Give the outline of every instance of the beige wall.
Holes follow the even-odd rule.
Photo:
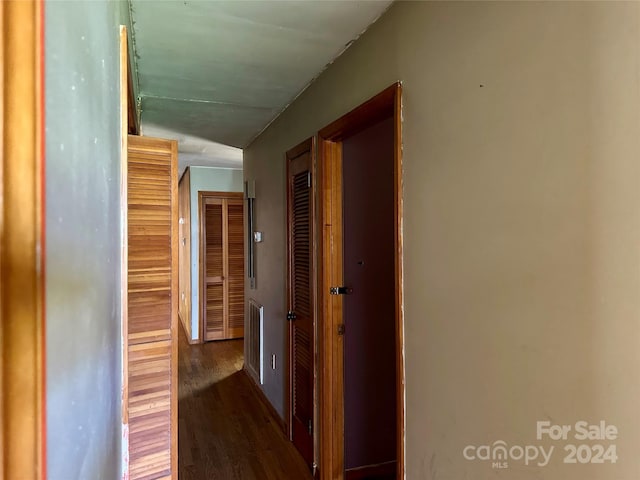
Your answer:
[[[406,355],[407,479],[461,479],[630,480],[640,479],[640,416],[637,409],[640,393],[640,3],[461,3],[399,2],[315,82],[245,152],[245,178],[256,179],[257,230],[265,231],[265,241],[257,250],[258,289],[247,293],[265,304],[268,350],[283,356],[285,320],[285,227],[284,152],[398,79],[404,83],[405,315]],[[536,420],[568,424],[583,420],[605,420],[619,428],[617,465],[563,465],[565,443],[536,441]],[[548,467],[526,466],[511,460],[509,470],[493,470],[490,463],[463,459],[465,445],[492,443],[498,439],[513,445],[555,445],[555,451]],[[281,412],[284,390],[282,371],[267,372],[265,391]]]

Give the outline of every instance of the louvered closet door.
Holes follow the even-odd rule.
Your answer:
[[[224,280],[225,273],[224,218],[224,201],[220,199],[206,198],[204,202],[204,236],[205,244],[203,249],[204,257],[203,261],[204,269],[204,291],[205,341],[224,339],[225,335]]]
[[[205,341],[239,338],[244,336],[244,228],[243,219],[244,205],[240,194],[232,194],[235,198],[222,198],[208,194],[203,194],[203,262],[204,277],[203,284],[203,313],[205,330],[204,335]]]
[[[133,136],[128,136],[128,278],[127,357],[127,413],[129,425],[129,479],[136,480],[177,479],[177,430],[177,354],[178,264],[177,151],[175,141]]]
[[[309,140],[287,153],[288,165],[288,247],[289,267],[288,278],[289,338],[289,352],[290,372],[289,387],[290,433],[294,444],[310,467],[313,461],[314,336],[313,269],[313,194],[311,178],[313,143]]]
[[[243,200],[228,199],[227,204],[227,241],[228,255],[226,281],[227,293],[227,338],[240,338],[244,336],[244,241],[244,224],[243,220],[244,212]]]

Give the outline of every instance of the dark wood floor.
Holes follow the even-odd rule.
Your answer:
[[[266,407],[262,404],[249,380],[241,370],[243,365],[243,347],[242,340],[212,342],[201,345],[189,345],[183,331],[180,327],[179,358],[179,444],[179,480],[304,480],[313,478],[303,460],[272,418]]]

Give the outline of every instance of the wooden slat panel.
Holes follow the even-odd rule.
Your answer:
[[[292,392],[293,400],[292,404],[293,410],[293,415],[308,422],[312,414],[312,398],[310,397],[311,391],[309,387],[309,377],[311,373],[311,347],[310,336],[308,332],[301,328],[295,328],[294,324],[293,358],[294,362],[292,385],[293,390]]]
[[[312,177],[314,142],[310,139],[287,152],[287,182],[288,186],[287,199],[288,231],[288,271],[287,298],[288,308],[294,315],[294,320],[289,323],[289,370],[287,402],[287,417],[291,439],[310,467],[314,460],[313,436],[314,424],[314,315],[313,300],[313,198]]]
[[[312,441],[307,428],[312,419],[313,409],[313,400],[312,344],[311,303],[312,299],[311,256],[312,251],[311,238],[311,191],[309,179],[310,173],[308,169],[292,176],[291,183],[291,222],[292,244],[291,272],[292,284],[291,297],[296,319],[293,323],[292,368],[292,415],[295,426],[302,427],[294,431],[294,442],[300,449],[304,456],[308,456],[308,444]]]
[[[310,207],[311,203],[310,194],[310,185],[308,185],[309,171],[303,171],[293,177],[292,210],[292,246],[293,288],[292,292],[293,302],[293,309],[297,315],[309,316],[311,312],[311,236]]]
[[[244,279],[244,226],[243,222],[244,214],[244,207],[241,201],[228,200],[228,272],[230,277],[236,279]]]
[[[223,276],[223,230],[222,226],[223,216],[223,204],[213,204],[215,205],[205,204],[205,237],[206,241],[205,248],[205,271],[206,277],[219,277]]]
[[[224,243],[223,212],[224,206],[222,201],[212,201],[208,200],[204,204],[205,216],[204,214],[205,230],[204,234],[205,242],[204,248],[205,286],[205,317],[206,321],[205,340],[225,339],[224,316],[224,286],[223,281],[224,273]],[[214,283],[206,280],[212,277],[220,279]]]
[[[244,283],[242,280],[238,281],[233,281],[229,280],[228,285],[228,331],[227,338],[238,338],[244,336]]]
[[[223,307],[224,303],[223,284],[219,283],[217,284],[208,284],[206,288],[206,325],[205,340],[213,340],[225,338],[224,325],[224,311]]]
[[[128,327],[127,334],[128,375],[129,461],[129,479],[134,480],[155,480],[176,478],[175,465],[175,415],[177,410],[175,355],[176,342],[175,338],[178,302],[177,281],[177,182],[175,142],[164,140],[130,136],[128,154]]]
[[[227,311],[227,338],[238,338],[244,336],[244,239],[244,206],[242,200],[227,200],[227,219],[228,225],[227,229],[228,273],[227,300],[228,304]]]

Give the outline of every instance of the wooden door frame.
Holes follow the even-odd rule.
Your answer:
[[[178,410],[179,406],[178,385],[179,377],[178,373],[179,337],[178,315],[179,291],[179,217],[178,204],[179,200],[178,189],[179,178],[178,173],[178,140],[171,140],[172,147],[171,186],[171,197],[172,201],[171,212],[171,270],[172,274],[171,281],[171,381],[171,417],[170,421],[171,435],[170,441],[171,463],[171,474],[172,480],[178,480],[179,475],[178,468]]]
[[[121,227],[120,231],[121,251],[120,279],[121,289],[121,366],[122,374],[121,401],[122,431],[122,445],[121,449],[124,453],[129,451],[129,413],[128,409],[129,387],[128,348],[128,133],[128,111],[130,107],[127,92],[128,61],[127,26],[121,25],[119,29],[119,47],[120,127],[121,132],[120,151],[120,215]],[[129,473],[128,455],[122,459],[121,473],[123,478]]]
[[[2,95],[0,122],[2,126],[0,169],[0,302],[1,307],[0,350],[0,478],[46,479],[45,354],[45,308],[44,287],[45,269],[44,160],[44,8],[41,1],[1,2],[0,9],[2,70],[0,76]]]
[[[314,337],[312,344],[312,370],[314,374],[313,395],[313,440],[314,464],[317,464],[317,427],[318,423],[317,414],[317,370],[318,366],[317,359],[317,340],[318,336],[317,325],[317,258],[316,224],[317,220],[316,197],[316,137],[310,137],[285,153],[286,188],[287,242],[286,303],[287,310],[291,310],[292,298],[291,286],[293,282],[292,275],[293,270],[292,257],[293,233],[291,227],[293,222],[292,217],[292,189],[289,183],[290,171],[290,161],[309,151],[310,155],[311,188],[310,199],[311,203],[310,234],[312,248],[311,263],[310,267],[312,279],[311,287],[312,297],[312,330]],[[291,322],[287,320],[286,337],[287,342],[285,365],[287,365],[285,401],[285,419],[286,433],[289,440],[293,441],[293,428],[292,417],[293,411],[291,402],[292,390],[293,366],[292,362],[293,330]]]
[[[205,331],[205,327],[204,323],[206,318],[205,311],[206,307],[205,296],[205,275],[204,252],[204,246],[206,242],[205,233],[205,216],[203,211],[205,198],[244,200],[244,192],[198,191],[198,206],[199,246],[198,244],[199,254],[198,264],[199,272],[199,283],[198,287],[199,299],[199,305],[197,305],[199,318],[198,325],[198,343],[205,343],[204,335]],[[225,216],[223,211],[223,230]],[[225,258],[223,253],[223,259]]]
[[[318,301],[321,322],[319,344],[320,408],[320,474],[324,480],[344,479],[344,337],[337,334],[343,318],[343,296],[329,294],[330,287],[343,284],[343,269],[342,248],[333,252],[333,246],[342,243],[342,140],[384,119],[394,117],[394,186],[395,208],[394,213],[395,273],[395,313],[397,433],[397,479],[405,479],[405,394],[403,288],[403,248],[402,225],[403,216],[402,147],[402,122],[401,118],[402,86],[399,81],[321,130],[318,139],[319,212],[321,233],[319,237],[319,282]]]

